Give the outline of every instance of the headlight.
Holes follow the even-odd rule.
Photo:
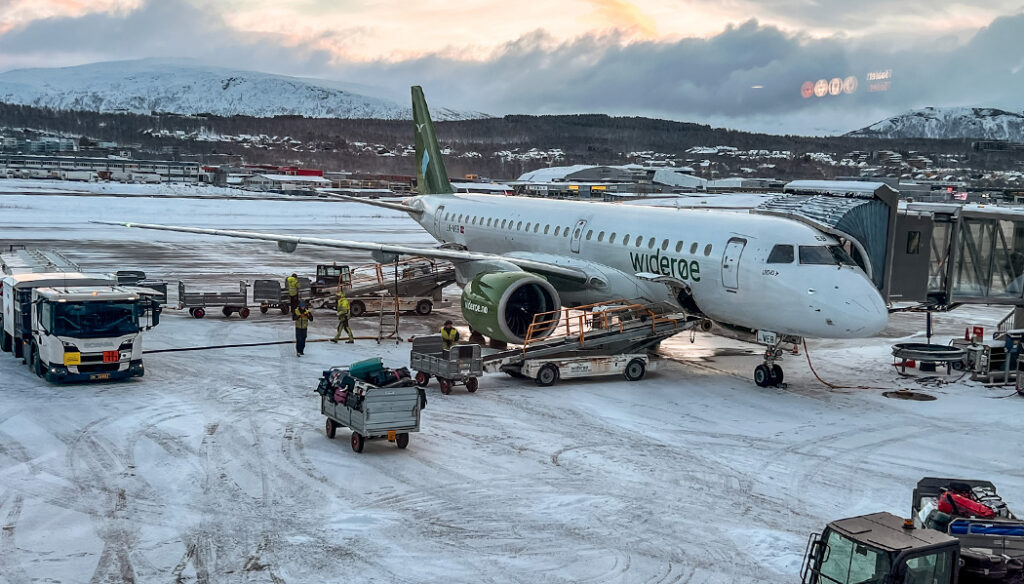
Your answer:
[[[78,347],[74,344],[63,340],[63,347],[65,353],[79,353],[80,351]]]

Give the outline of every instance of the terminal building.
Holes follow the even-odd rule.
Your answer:
[[[200,165],[195,162],[185,162],[142,160],[119,158],[112,158],[10,154],[0,154],[0,174],[7,178],[31,178],[65,180],[111,180],[125,182],[175,182],[194,183],[200,181]]]
[[[598,165],[578,165],[542,168],[522,174],[517,180],[508,183],[518,194],[559,198],[606,199],[629,196],[641,196],[653,193],[672,193],[702,191],[707,188],[707,180],[693,175],[693,169],[688,167],[648,166],[630,164],[620,166]]]

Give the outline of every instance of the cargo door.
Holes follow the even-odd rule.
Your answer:
[[[577,222],[571,235],[571,251],[574,253],[579,253],[580,249],[580,244],[583,233],[587,224],[587,221],[582,219]]]
[[[723,257],[722,266],[722,276],[723,284],[727,290],[734,291],[738,290],[739,270],[739,266],[742,253],[746,244],[746,240],[738,238],[733,238],[728,241]]]

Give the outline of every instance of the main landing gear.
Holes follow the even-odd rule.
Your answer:
[[[759,343],[767,345],[764,355],[764,363],[755,367],[753,376],[756,384],[760,387],[786,387],[783,370],[777,361],[781,360],[784,350],[780,347],[784,344],[789,344],[795,347],[799,345],[800,341],[799,337],[793,337],[758,331],[757,338]]]

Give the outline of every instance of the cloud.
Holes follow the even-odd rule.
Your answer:
[[[3,62],[76,63],[119,58],[188,57],[210,64],[296,75],[324,77],[385,88],[396,99],[407,100],[408,85],[423,84],[433,104],[497,114],[602,112],[619,115],[640,115],[778,132],[824,133],[850,130],[904,110],[925,105],[995,105],[1020,110],[1024,105],[1024,45],[1018,32],[1024,29],[1024,14],[998,17],[965,38],[904,35],[895,47],[889,35],[810,34],[750,19],[708,36],[664,40],[647,14],[648,3],[617,0],[588,0],[589,14],[624,25],[580,36],[553,35],[548,23],[481,52],[460,50],[460,45],[408,58],[383,57],[369,62],[343,58],[347,48],[377,34],[358,19],[348,23],[348,29],[291,34],[239,30],[214,12],[198,9],[186,0],[147,0],[131,11],[112,11],[36,20],[0,34],[0,58]],[[801,83],[850,75],[860,78],[860,89],[853,95],[805,99],[800,96]],[[837,0],[765,0],[773,8],[799,10],[808,21],[824,21],[823,6],[846,11]],[[894,75],[888,92],[868,92],[866,73],[890,69]],[[467,11],[482,10],[486,2],[468,2]],[[882,8],[881,0],[867,0],[865,6]],[[945,3],[949,11],[971,2]],[[748,0],[731,0],[730,6],[744,5]]]

